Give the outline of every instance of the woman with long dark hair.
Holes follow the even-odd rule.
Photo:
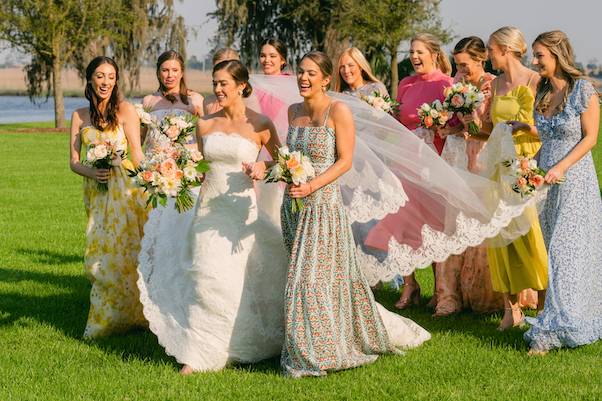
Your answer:
[[[88,218],[86,233],[85,270],[92,283],[90,298],[90,309],[84,337],[96,337],[123,331],[133,326],[144,326],[145,322],[136,285],[137,276],[136,267],[143,225],[146,218],[145,204],[141,190],[136,188],[126,173],[126,169],[131,169],[139,163],[143,157],[140,142],[139,120],[134,107],[122,99],[119,90],[119,68],[110,57],[96,57],[87,65],[85,94],[90,106],[75,110],[71,117],[70,162],[71,170],[84,177],[84,202]],[[87,158],[101,157],[105,148],[115,147],[125,158],[117,157],[112,160],[110,168],[95,168],[79,157],[83,146],[86,151]],[[126,159],[128,148],[131,161]]]

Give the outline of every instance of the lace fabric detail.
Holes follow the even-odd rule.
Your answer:
[[[525,209],[540,201],[546,197],[546,191],[542,190],[528,202],[516,205],[510,204],[501,200],[492,220],[484,224],[459,212],[456,221],[456,231],[449,235],[443,232],[435,230],[426,225],[422,227],[422,244],[417,250],[407,245],[398,243],[394,238],[390,238],[387,257],[381,262],[374,256],[365,252],[361,246],[357,246],[358,259],[363,272],[372,287],[380,281],[392,280],[397,274],[408,275],[417,269],[426,267],[432,262],[442,262],[452,255],[460,254],[465,251],[467,247],[480,245],[484,239],[494,237],[515,218],[521,215]]]

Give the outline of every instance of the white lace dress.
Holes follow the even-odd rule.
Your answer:
[[[139,287],[145,316],[151,329],[168,354],[197,371],[219,370],[231,362],[254,362],[280,354],[283,341],[284,290],[286,278],[287,256],[279,228],[266,216],[258,212],[256,196],[252,180],[242,172],[241,163],[255,161],[260,150],[255,143],[239,135],[215,132],[203,137],[204,157],[211,162],[211,167],[201,188],[200,197],[188,220],[163,224],[143,242],[139,260]]]

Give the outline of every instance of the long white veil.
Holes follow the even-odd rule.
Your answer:
[[[329,92],[329,96],[348,105],[352,112],[356,128],[356,144],[352,169],[339,179],[344,202],[351,220],[360,265],[371,284],[391,279],[397,274],[406,275],[435,261],[440,262],[452,254],[459,254],[469,246],[478,246],[487,238],[497,237],[488,246],[502,246],[528,231],[530,225],[527,218],[518,219],[516,223],[508,227],[512,220],[521,215],[536,199],[522,199],[505,185],[498,169],[500,161],[516,157],[510,128],[503,124],[496,127],[478,161],[484,168],[479,175],[450,166],[422,140],[391,116],[374,108],[355,97]],[[277,76],[253,75],[250,80],[255,96],[248,102],[248,106],[270,117],[276,125],[281,141],[285,144],[288,127],[287,110],[289,105],[301,101],[294,76]],[[266,203],[271,205],[268,213],[274,213],[274,201]]]

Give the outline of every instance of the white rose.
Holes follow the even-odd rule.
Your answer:
[[[425,112],[429,112],[431,110],[431,106],[429,104],[425,103],[420,107],[421,110]]]
[[[439,112],[435,109],[434,108],[431,112],[431,116],[435,119],[439,117]]]
[[[108,150],[106,146],[102,144],[95,146],[93,150],[96,161],[97,160],[105,158],[108,154]]]
[[[377,108],[378,109],[383,110],[386,102],[385,102],[383,98],[379,97],[375,97],[373,103],[372,102],[373,107]]]
[[[279,155],[284,156],[286,156],[290,154],[290,150],[289,150],[288,146],[281,146],[278,151]]]
[[[303,168],[299,168],[292,171],[291,172],[291,177],[294,184],[297,185],[307,182],[308,177],[306,173]]]
[[[184,176],[187,180],[192,181],[196,180],[197,176],[197,172],[195,168],[191,166],[188,166],[184,168],[183,171]]]
[[[95,149],[91,148],[87,151],[86,157],[88,161],[94,161],[95,159],[94,150]]]
[[[438,111],[442,111],[443,107],[443,106],[440,100],[438,99],[436,99],[433,103],[433,108]]]

